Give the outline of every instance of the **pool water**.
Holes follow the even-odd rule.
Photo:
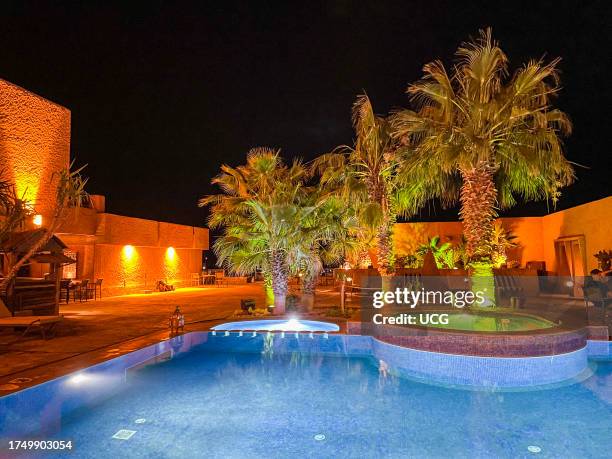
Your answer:
[[[546,390],[506,392],[461,390],[425,384],[381,373],[375,359],[368,357],[348,357],[299,353],[233,352],[217,351],[201,346],[168,361],[145,367],[129,374],[126,389],[95,407],[74,412],[62,420],[61,430],[53,438],[73,440],[75,447],[72,453],[52,457],[105,458],[173,458],[310,457],[314,458],[367,457],[475,457],[479,458],[556,457],[605,458],[612,449],[612,362],[604,360],[592,363],[595,373],[582,382]],[[136,431],[128,441],[111,438],[120,429]]]
[[[484,314],[453,313],[449,315],[448,324],[428,324],[429,327],[466,331],[497,332],[509,332],[530,331],[555,327],[554,323],[541,318],[525,315]]]

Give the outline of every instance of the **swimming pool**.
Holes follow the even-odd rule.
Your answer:
[[[450,383],[431,384],[396,369],[393,359],[396,349],[367,336],[319,335],[298,334],[281,339],[279,334],[260,333],[255,336],[191,333],[0,399],[0,438],[36,438],[71,439],[76,447],[70,454],[57,453],[53,457],[117,458],[186,457],[504,457],[608,457],[612,442],[612,365],[609,342],[590,342],[580,357],[589,356],[589,371],[572,380],[533,390],[527,386],[517,389],[484,386],[477,390],[467,390]],[[492,373],[505,373],[507,378],[517,377],[507,365],[518,359],[479,360],[485,362],[501,361]],[[478,358],[455,356],[446,363],[450,369],[468,366]],[[410,354],[412,360],[434,358],[433,353]],[[465,377],[477,370],[477,366],[466,369]],[[431,363],[442,372],[440,359]],[[383,358],[389,366],[381,369]]]

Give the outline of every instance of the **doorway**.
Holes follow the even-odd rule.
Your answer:
[[[567,293],[575,297],[582,297],[582,286],[584,282],[584,278],[589,274],[586,271],[586,245],[584,236],[561,237],[555,241],[555,251],[557,270],[558,276],[566,278],[572,282],[563,283],[561,287],[563,293]]]

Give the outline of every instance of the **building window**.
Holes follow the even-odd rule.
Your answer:
[[[76,279],[77,275],[78,253],[74,251],[69,250],[65,250],[64,255],[76,261],[75,263],[63,266],[63,278],[68,279]]]

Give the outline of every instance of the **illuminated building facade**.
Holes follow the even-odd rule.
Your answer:
[[[68,247],[66,254],[77,260],[76,264],[64,268],[64,277],[94,280],[103,278],[103,288],[107,294],[130,293],[154,288],[156,281],[163,280],[178,286],[187,285],[191,274],[202,270],[202,251],[208,249],[208,229],[110,214],[106,212],[104,196],[92,195],[90,208],[72,209],[57,234]],[[33,227],[44,226],[53,209],[55,186],[53,173],[68,166],[70,159],[70,111],[66,108],[49,101],[18,86],[0,79],[0,174],[15,184],[17,193],[33,205],[36,213],[29,225]],[[30,277],[42,277],[49,267],[34,263],[30,269]]]

